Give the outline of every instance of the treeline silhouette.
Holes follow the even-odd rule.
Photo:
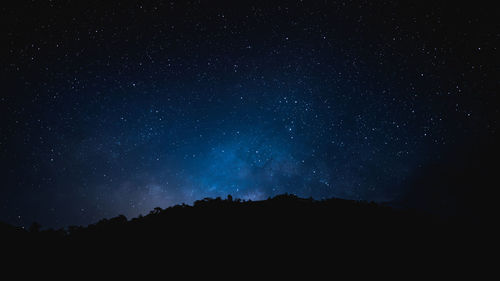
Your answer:
[[[457,222],[445,221],[431,215],[409,210],[396,209],[371,202],[336,199],[319,200],[300,198],[294,195],[286,194],[260,201],[244,201],[230,197],[198,200],[192,205],[183,204],[163,209],[158,207],[146,215],[128,220],[122,215],[86,226],[72,226],[57,230],[50,229],[42,230],[41,226],[35,223],[28,230],[0,223],[1,242],[4,256],[13,257],[18,264],[44,264],[45,269],[57,264],[67,264],[69,268],[57,269],[66,271],[90,263],[97,264],[107,271],[132,263],[134,269],[149,268],[153,263],[159,266],[197,268],[201,266],[212,270],[224,265],[233,270],[249,270],[245,267],[250,263],[259,268],[284,264],[296,266],[325,264],[323,269],[335,264],[387,266],[389,262],[394,266],[398,263],[402,266],[408,265],[409,260],[420,260],[424,256],[426,261],[442,266],[445,255],[447,261],[457,253],[472,249],[470,245],[479,241],[463,239],[471,232]],[[13,249],[9,255],[7,249]]]
[[[109,219],[103,219],[96,223],[85,226],[72,226],[57,230],[51,229],[43,230],[41,225],[34,223],[27,230],[5,224],[0,225],[2,236],[23,243],[65,243],[72,246],[103,243],[108,245],[124,243],[130,245],[134,243],[176,241],[190,241],[194,244],[207,245],[215,243],[221,244],[247,239],[249,244],[256,240],[260,243],[281,243],[288,240],[297,244],[307,240],[328,243],[335,238],[352,239],[358,238],[365,240],[383,236],[392,238],[402,235],[433,235],[450,227],[449,223],[427,214],[420,213],[416,211],[396,209],[370,202],[339,199],[335,198],[323,200],[305,199],[289,193],[260,201],[243,201],[239,199],[233,199],[230,195],[226,198],[207,198],[196,201],[191,205],[181,204],[164,209],[157,207],[148,214],[129,220],[122,215]]]

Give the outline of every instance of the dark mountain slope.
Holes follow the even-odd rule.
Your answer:
[[[165,209],[157,208],[145,216],[128,220],[123,216],[102,220],[95,224],[84,227],[71,226],[66,230],[49,230],[39,231],[36,225],[28,231],[5,225],[1,227],[3,255],[8,257],[9,249],[11,258],[17,264],[43,264],[45,269],[63,264],[67,266],[63,271],[72,270],[82,271],[89,264],[111,271],[118,270],[123,275],[130,268],[143,270],[150,267],[188,270],[183,272],[206,270],[236,270],[241,273],[253,266],[256,271],[285,265],[289,270],[318,265],[323,270],[343,264],[350,267],[363,268],[368,265],[382,269],[387,266],[400,267],[425,263],[442,267],[444,260],[448,263],[479,247],[477,236],[469,236],[478,229],[412,211],[395,209],[371,203],[339,199],[317,200],[299,198],[293,195],[281,195],[264,201],[244,201],[218,198],[196,201],[193,206],[179,205]]]
[[[394,209],[372,203],[339,199],[317,200],[301,198],[287,194],[261,201],[246,201],[216,198],[196,201],[193,206],[179,205],[165,209],[157,208],[145,216],[128,220],[123,216],[102,220],[86,227],[71,226],[64,230],[55,231],[51,230],[39,231],[36,225],[29,231],[5,226],[3,232],[19,240],[37,243],[49,241],[75,246],[86,244],[94,244],[119,245],[124,242],[129,245],[147,243],[170,244],[177,246],[179,241],[193,245],[202,245],[236,243],[250,243],[257,242],[261,245],[288,242],[296,243],[333,244],[342,239],[365,241],[373,239],[404,239],[418,235],[422,237],[430,237],[438,231],[441,233],[452,226],[432,216],[407,210]]]

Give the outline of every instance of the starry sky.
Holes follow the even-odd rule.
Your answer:
[[[498,48],[500,27],[496,10],[486,6],[450,6],[438,1],[281,1],[19,1],[0,8],[1,33],[0,74],[0,220],[17,225],[30,225],[34,220],[51,227],[93,223],[103,218],[124,214],[129,218],[148,213],[152,208],[192,202],[204,198],[230,195],[247,200],[258,200],[286,192],[317,199],[334,197],[381,202],[395,202],[407,194],[406,182],[416,171],[437,160],[444,151],[462,151],[465,140],[485,139],[496,133],[498,106],[492,101],[499,88]]]

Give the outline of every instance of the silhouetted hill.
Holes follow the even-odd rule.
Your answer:
[[[433,261],[442,265],[443,254],[449,257],[458,251],[462,253],[469,248],[463,226],[439,220],[431,216],[407,210],[394,209],[373,203],[338,199],[321,200],[305,199],[285,194],[261,201],[246,201],[216,198],[196,201],[193,205],[177,205],[166,209],[156,208],[147,215],[129,220],[123,216],[102,220],[86,227],[71,226],[64,230],[40,230],[39,225],[34,225],[29,231],[4,224],[0,225],[3,250],[12,249],[19,262],[53,263],[80,267],[82,263],[97,263],[110,270],[125,263],[133,263],[135,267],[149,266],[153,260],[162,264],[181,266],[207,265],[218,266],[222,263],[232,267],[243,266],[249,262],[262,266],[284,263],[290,264],[299,263],[339,263],[366,264],[396,262],[406,263],[410,257],[413,261],[425,254],[426,262]]]
[[[233,243],[247,239],[246,244],[255,241],[269,245],[286,241],[297,244],[303,243],[305,239],[314,239],[313,243],[320,242],[329,243],[333,238],[370,239],[377,236],[413,235],[417,232],[424,235],[432,231],[443,230],[449,225],[431,216],[407,210],[399,210],[367,202],[338,199],[318,200],[300,198],[294,195],[285,194],[261,201],[249,201],[233,200],[230,196],[226,199],[218,198],[214,199],[208,198],[194,202],[193,206],[183,204],[164,209],[156,208],[147,215],[129,220],[123,215],[110,219],[104,219],[87,227],[71,226],[64,230],[48,230],[40,231],[40,226],[35,224],[28,230],[2,224],[2,233],[23,242],[42,243],[46,241],[55,241],[73,246],[103,243],[107,245],[125,243],[129,244],[149,242],[153,241],[163,243],[167,241],[189,241],[193,244],[207,245],[215,243]]]

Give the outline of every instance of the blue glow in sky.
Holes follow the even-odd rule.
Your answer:
[[[46,226],[87,224],[120,214],[134,217],[154,209],[216,196],[257,200],[284,193],[321,199],[335,197],[393,203],[409,193],[405,182],[422,168],[440,159],[443,151],[455,149],[465,139],[479,140],[495,131],[497,107],[489,100],[498,93],[497,68],[491,55],[497,52],[492,36],[498,34],[485,8],[475,12],[456,5],[453,10],[441,3],[401,5],[399,1],[355,1],[343,3],[312,1],[250,3],[216,4],[211,1],[154,1],[139,5],[132,2],[70,5],[64,2],[17,3],[2,9],[3,31],[0,76],[2,91],[0,98],[0,172],[3,180],[0,192],[0,220],[19,225],[29,225],[35,220]]]

